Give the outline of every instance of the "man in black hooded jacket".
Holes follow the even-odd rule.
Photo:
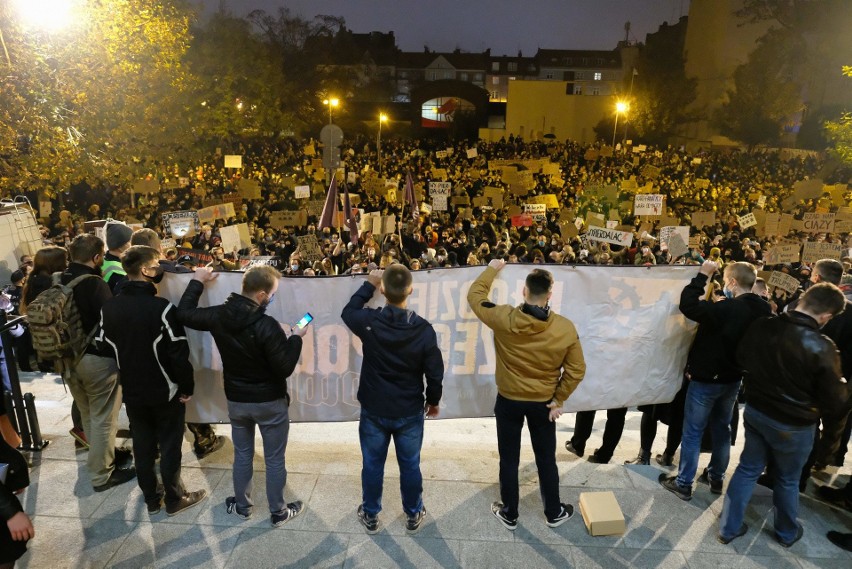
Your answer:
[[[247,520],[252,511],[251,488],[253,469],[255,426],[259,428],[263,440],[266,469],[266,492],[273,526],[278,527],[301,513],[304,507],[300,501],[284,503],[284,487],[286,483],[285,452],[289,429],[289,398],[286,379],[294,370],[298,362],[306,328],[294,328],[288,338],[277,321],[264,313],[278,288],[280,273],[271,266],[254,266],[244,273],[240,294],[232,293],[224,304],[205,308],[197,308],[204,284],[217,276],[208,268],[198,268],[179,302],[179,320],[187,327],[211,332],[222,359],[225,392],[232,429],[234,452],[233,478],[235,495],[226,499],[227,512]]]

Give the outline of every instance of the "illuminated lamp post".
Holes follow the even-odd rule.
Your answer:
[[[623,101],[616,101],[616,111],[615,122],[614,126],[612,143],[613,149],[615,146],[616,134],[619,114],[625,114],[629,107],[627,103]]]
[[[378,162],[379,174],[381,175],[383,166],[381,150],[381,140],[382,124],[388,122],[388,116],[384,113],[380,113],[379,116],[378,128],[377,137],[377,146]]]
[[[338,107],[340,102],[338,98],[329,98],[323,100],[323,104],[328,107],[329,115],[329,124],[332,124],[333,120],[332,119],[332,113],[334,108]]]

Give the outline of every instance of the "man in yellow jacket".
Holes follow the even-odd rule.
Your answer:
[[[513,531],[517,528],[519,495],[518,476],[522,428],[526,419],[535,456],[547,526],[556,528],[573,516],[574,506],[560,502],[559,477],[556,461],[556,437],[555,420],[561,416],[563,404],[584,377],[586,366],[576,328],[570,320],[550,311],[549,302],[552,292],[553,278],[550,272],[537,268],[527,276],[523,292],[524,302],[521,306],[497,305],[489,301],[488,296],[492,283],[506,263],[496,258],[472,284],[467,297],[470,307],[481,321],[493,330],[496,355],[496,381],[498,392],[495,409],[500,460],[500,483],[501,501],[492,503],[492,512],[506,528]]]

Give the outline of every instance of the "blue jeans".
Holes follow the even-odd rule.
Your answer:
[[[363,509],[369,515],[377,515],[381,510],[384,470],[391,438],[393,438],[400,474],[400,486],[403,509],[406,515],[412,516],[423,510],[422,493],[422,476],[420,468],[420,458],[424,429],[424,416],[423,411],[413,416],[401,418],[385,418],[370,413],[362,408],[359,426],[359,435],[362,454],[362,487]]]
[[[712,439],[712,452],[708,470],[710,480],[722,480],[729,463],[731,440],[730,425],[733,407],[736,400],[740,385],[739,381],[727,384],[715,384],[696,381],[691,381],[688,386],[685,403],[680,463],[676,483],[683,487],[691,487],[696,474],[703,431],[709,426]]]
[[[746,404],[744,414],[745,442],[739,463],[729,483],[720,520],[720,536],[727,538],[736,535],[743,522],[745,509],[751,497],[755,484],[770,459],[776,467],[773,491],[773,501],[775,512],[774,525],[777,537],[784,542],[791,542],[798,532],[797,516],[799,495],[799,482],[802,469],[813,446],[815,425],[803,426],[787,425],[771,418]]]
[[[289,432],[289,417],[288,400],[285,398],[266,402],[251,403],[227,401],[234,451],[233,482],[237,511],[247,515],[251,513],[254,504],[251,497],[253,486],[253,464],[255,452],[255,427],[259,429],[262,440],[266,470],[266,492],[270,514],[282,514],[286,507],[284,496],[287,474],[285,460],[285,455]]]

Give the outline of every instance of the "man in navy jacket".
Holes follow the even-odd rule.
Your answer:
[[[373,271],[343,310],[342,320],[363,342],[363,357],[358,396],[362,407],[359,432],[363,460],[362,473],[362,502],[357,511],[359,519],[370,535],[378,531],[378,514],[381,510],[384,468],[390,441],[393,437],[400,473],[400,484],[404,511],[407,517],[406,529],[410,535],[419,531],[426,513],[422,499],[422,475],[420,469],[420,457],[424,428],[424,416],[438,417],[444,366],[435,331],[430,323],[405,307],[412,288],[412,275],[402,264],[393,264],[383,271]],[[364,308],[373,296],[377,286],[388,302],[383,308]],[[426,381],[424,397],[424,374]]]

